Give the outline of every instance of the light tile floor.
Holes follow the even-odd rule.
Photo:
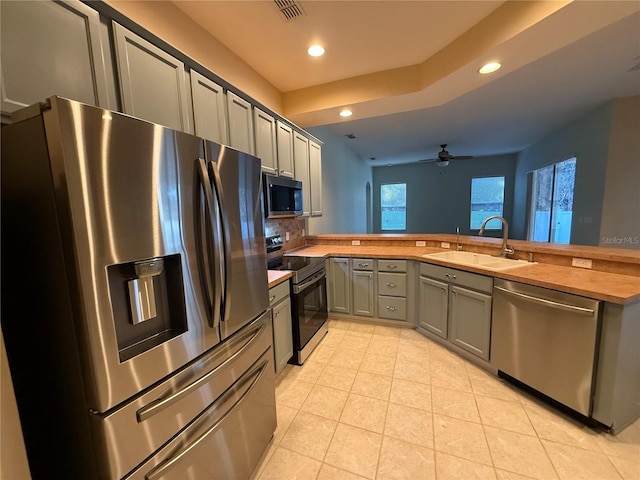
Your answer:
[[[412,330],[330,319],[328,334],[303,367],[292,366],[280,376],[276,390],[278,426],[273,439],[254,476],[257,480],[280,479],[312,480],[389,479],[417,480],[422,479],[640,479],[640,420],[616,436],[595,431],[563,415]]]

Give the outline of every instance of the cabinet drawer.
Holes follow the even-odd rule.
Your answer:
[[[382,273],[378,273],[378,294],[381,295],[402,297],[406,297],[406,273]]]
[[[396,320],[406,320],[406,298],[378,295],[378,315],[380,318],[384,318]]]
[[[290,282],[288,280],[276,286],[269,289],[269,295],[270,307],[272,307],[284,298],[289,296],[289,286]]]
[[[391,272],[406,272],[406,260],[377,260],[378,271]]]
[[[446,282],[467,287],[476,290],[491,293],[493,286],[493,278],[488,276],[463,271],[452,268],[439,266],[426,263],[421,263],[420,271],[421,275],[437,279]]]
[[[357,270],[372,271],[373,269],[374,261],[371,259],[355,258],[351,261],[353,261],[352,266],[353,264],[353,270]]]

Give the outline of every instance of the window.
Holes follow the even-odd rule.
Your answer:
[[[489,217],[494,215],[503,216],[505,176],[489,177],[472,178],[471,187],[471,199],[470,228],[473,230],[479,230],[484,220]],[[501,229],[503,224],[498,220],[491,220],[486,226],[486,230],[497,229]]]
[[[527,240],[567,244],[570,243],[572,216],[573,198],[575,179],[576,157],[529,172],[528,183],[529,196]]]
[[[381,230],[406,230],[406,184],[391,184],[381,185]]]

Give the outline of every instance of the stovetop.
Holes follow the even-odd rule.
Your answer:
[[[314,257],[290,255],[283,255],[280,253],[282,244],[281,237],[277,236],[267,237],[268,263],[268,269],[273,270],[285,270],[294,272],[292,280],[294,284],[301,283],[307,278],[324,269],[325,263],[325,259],[321,257]]]

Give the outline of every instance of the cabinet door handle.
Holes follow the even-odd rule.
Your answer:
[[[386,308],[388,310],[392,311],[396,311],[397,309],[397,307],[387,305]]]
[[[394,283],[391,283],[387,282],[386,285],[387,286],[391,288],[398,286]]]

